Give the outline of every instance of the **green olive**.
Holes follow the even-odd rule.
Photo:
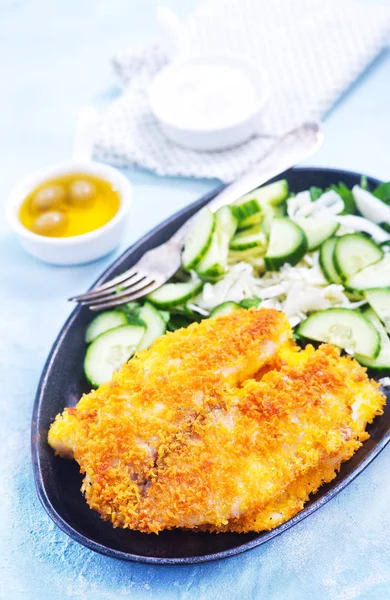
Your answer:
[[[64,212],[60,211],[47,211],[36,218],[36,219],[32,226],[32,231],[40,235],[53,236],[59,236],[64,230],[67,224],[68,220],[67,216]]]
[[[56,207],[64,201],[66,197],[66,192],[65,188],[61,185],[57,184],[52,184],[42,188],[32,197],[31,202],[31,208],[35,211],[41,212],[49,210]]]
[[[76,206],[83,207],[89,203],[96,195],[96,188],[94,184],[86,180],[77,180],[73,181],[69,187],[70,194],[68,199],[69,203]]]

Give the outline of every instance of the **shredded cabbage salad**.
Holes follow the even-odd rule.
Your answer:
[[[239,262],[231,266],[228,272],[221,280],[214,284],[206,283],[202,291],[188,306],[192,310],[206,316],[214,307],[227,301],[241,302],[243,299],[257,297],[262,300],[261,306],[283,311],[289,319],[291,326],[295,327],[299,322],[305,319],[310,312],[321,310],[332,307],[342,307],[355,308],[363,305],[366,301],[354,301],[349,298],[342,285],[330,284],[325,280],[319,265],[319,252],[314,252],[305,256],[303,260],[294,267],[286,264],[279,271],[263,273],[251,264],[244,262]]]
[[[244,252],[229,251],[229,264],[227,272],[224,277],[215,283],[205,283],[201,293],[186,305],[190,310],[203,316],[207,316],[213,308],[227,301],[240,302],[245,299],[258,297],[261,306],[281,310],[286,314],[293,328],[312,312],[333,307],[357,308],[365,304],[367,300],[358,300],[345,289],[343,285],[331,284],[326,280],[320,267],[318,251],[310,252],[295,266],[284,264],[279,271],[266,271],[262,253],[257,249]],[[345,205],[340,195],[335,190],[329,190],[323,193],[313,202],[309,189],[287,199],[287,215],[291,218],[311,217],[337,221],[341,225],[336,234],[337,236],[358,231],[370,234],[375,241],[382,242],[390,238],[387,232],[367,218],[350,214],[342,215]],[[361,190],[358,185],[354,187],[355,199]],[[384,251],[389,251],[389,247],[384,247]]]

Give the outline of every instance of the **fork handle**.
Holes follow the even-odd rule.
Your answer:
[[[206,205],[213,212],[224,206],[229,204],[287,170],[294,166],[314,153],[322,144],[324,137],[319,124],[312,122],[302,124],[302,125],[288,132],[277,141],[264,156],[255,168],[242,176],[239,180],[229,185]],[[174,244],[178,246],[183,244],[190,225],[196,215],[194,215],[178,230],[171,240]]]

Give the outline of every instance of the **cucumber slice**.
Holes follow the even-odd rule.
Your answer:
[[[218,236],[216,236],[214,231],[212,243],[207,253],[196,268],[196,271],[201,280],[214,282],[224,275],[226,270],[226,264],[224,260],[224,256],[220,244]]]
[[[240,222],[239,223],[239,227],[238,227],[240,230],[248,228],[259,224],[263,221],[265,216],[265,212],[263,210],[260,212],[258,212],[252,215],[247,217]]]
[[[172,307],[184,304],[190,299],[196,296],[201,290],[203,286],[203,283],[199,281],[192,281],[188,282],[170,283],[165,284],[147,296],[148,300],[157,307],[163,309],[168,309]]]
[[[371,265],[360,271],[348,280],[347,284],[347,288],[359,291],[360,290],[364,291],[373,288],[385,288],[390,287],[390,254],[385,254],[382,260]]]
[[[206,254],[212,242],[212,237],[215,227],[215,216],[209,209],[205,208],[199,212],[191,227],[186,240],[182,255],[182,263],[184,268],[188,271],[194,268],[202,259]]]
[[[298,224],[304,232],[307,238],[308,244],[308,251],[313,251],[322,245],[327,239],[332,237],[337,231],[340,225],[331,220],[314,218],[307,217],[309,218],[294,218],[294,222]]]
[[[370,306],[367,306],[361,310],[361,314],[371,322],[377,330],[380,336],[381,340],[388,337],[382,323],[374,309]]]
[[[166,322],[159,311],[149,302],[146,301],[139,314],[139,318],[145,322],[146,326],[146,330],[137,347],[137,351],[145,348],[149,348],[155,339],[165,334],[166,330]]]
[[[168,322],[170,318],[170,314],[169,311],[161,310],[159,312],[165,323],[169,323]]]
[[[324,242],[320,248],[319,263],[324,276],[329,283],[342,284],[341,279],[336,270],[333,259],[334,253],[334,249],[338,238],[330,238]]]
[[[230,249],[239,251],[243,250],[247,250],[251,248],[263,248],[265,251],[267,244],[267,240],[263,231],[261,227],[257,226],[245,230],[238,233],[231,239],[230,244]]]
[[[258,204],[261,211],[260,215],[256,214],[247,217],[239,223],[239,228],[246,228],[257,224],[262,223],[265,233],[269,234],[271,221],[273,217],[285,215],[285,209],[284,204],[289,192],[287,180],[281,180],[271,184],[258,188],[241,198],[240,202],[251,200],[255,200]]]
[[[378,372],[390,371],[390,339],[377,315],[371,307],[363,311],[364,316],[371,322],[379,334],[381,343],[381,348],[378,355],[374,360],[363,355],[356,354],[355,357],[362,365]]]
[[[297,332],[299,336],[309,339],[333,344],[341,348],[347,349],[351,353],[358,353],[371,358],[375,358],[380,353],[380,338],[377,331],[370,321],[360,313],[351,309],[341,308],[332,308],[315,312],[299,325]]]
[[[278,270],[283,264],[288,263],[292,266],[296,265],[303,257],[307,251],[308,244],[306,236],[302,229],[294,222],[288,218],[279,217],[273,219],[271,224],[270,237],[268,249],[264,259],[267,270]]]
[[[145,332],[145,327],[138,325],[124,325],[107,331],[96,338],[88,348],[86,354],[84,362],[84,371],[87,379],[93,387],[98,387],[112,378],[113,373],[132,357]]]
[[[264,256],[264,252],[261,247],[255,247],[245,250],[241,250],[241,251],[229,249],[229,263],[242,262],[248,262],[252,258],[260,258]]]
[[[258,308],[262,301],[261,298],[257,297],[252,297],[254,298],[247,298],[243,299],[240,303],[240,306],[243,308],[248,309],[253,307]]]
[[[224,250],[228,249],[230,239],[234,236],[237,229],[238,221],[232,212],[229,206],[224,206],[219,209],[215,214],[216,222],[216,234],[219,238],[220,242],[223,246]]]
[[[262,208],[266,204],[273,207],[279,206],[284,203],[287,198],[289,192],[288,183],[286,179],[280,180],[262,187],[256,189],[251,192],[245,196],[246,198],[250,197],[256,199]]]
[[[284,206],[277,206],[265,205],[263,209],[264,215],[263,219],[262,224],[263,229],[267,236],[269,236],[272,222],[275,217],[282,217],[285,215],[285,211]]]
[[[217,316],[229,314],[234,311],[238,309],[243,308],[240,305],[235,302],[231,301],[227,301],[225,302],[220,304],[213,309],[210,313],[209,318],[212,318]]]
[[[229,245],[231,239],[234,235],[237,227],[237,220],[228,206],[224,206],[215,213],[216,223],[215,230],[212,237],[211,245],[208,251],[196,268],[199,277],[204,280],[214,282],[224,275],[227,268]]]
[[[262,211],[259,202],[255,198],[251,198],[248,200],[245,196],[232,204],[230,208],[231,208],[232,213],[238,221],[239,223],[249,217],[256,215],[260,215],[262,218]]]
[[[384,325],[387,333],[390,333],[390,288],[381,288],[377,289],[369,289],[365,291],[365,296],[368,302],[377,315]]]
[[[86,343],[89,344],[100,335],[108,330],[113,329],[128,323],[127,317],[125,313],[116,309],[111,311],[107,311],[100,314],[94,318],[86,329],[85,338]]]
[[[335,245],[333,258],[335,268],[342,281],[345,282],[357,273],[368,266],[378,262],[383,258],[384,251],[369,238],[360,233],[353,233],[339,237]]]

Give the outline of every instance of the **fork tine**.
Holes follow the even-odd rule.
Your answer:
[[[125,272],[104,284],[89,291],[89,292],[69,298],[69,301],[74,301],[78,302],[82,300],[88,300],[88,298],[93,298],[97,294],[103,291],[114,290],[119,285],[134,277],[138,272],[134,269]]]
[[[88,299],[80,302],[84,305],[98,304],[117,299],[121,300],[121,299],[126,297],[130,294],[136,293],[152,283],[154,283],[155,279],[144,275],[134,286],[130,286],[125,290],[119,293],[112,293],[108,296],[101,298],[94,298],[91,300]]]
[[[121,298],[117,298],[117,296],[113,296],[111,300],[101,303],[94,303],[89,305],[90,310],[95,311],[103,310],[109,308],[113,308],[124,304],[128,302],[133,301],[150,293],[160,286],[160,283],[156,282],[150,282],[146,287],[142,289],[132,293],[128,293],[125,297]]]
[[[143,273],[134,273],[130,278],[126,280],[122,283],[120,287],[120,291],[116,292],[117,286],[111,287],[101,291],[97,291],[90,294],[86,294],[82,296],[76,297],[78,298],[77,302],[86,303],[92,302],[100,300],[108,299],[114,295],[118,297],[120,293],[125,292],[129,288],[145,279],[146,275]]]
[[[103,303],[112,299],[120,299],[125,297],[129,294],[134,293],[142,289],[148,285],[154,282],[154,279],[145,275],[133,286],[129,286],[127,290],[117,293],[113,292],[108,296],[101,298],[93,298],[92,300],[88,299],[84,301],[81,301],[81,304],[86,305]]]

